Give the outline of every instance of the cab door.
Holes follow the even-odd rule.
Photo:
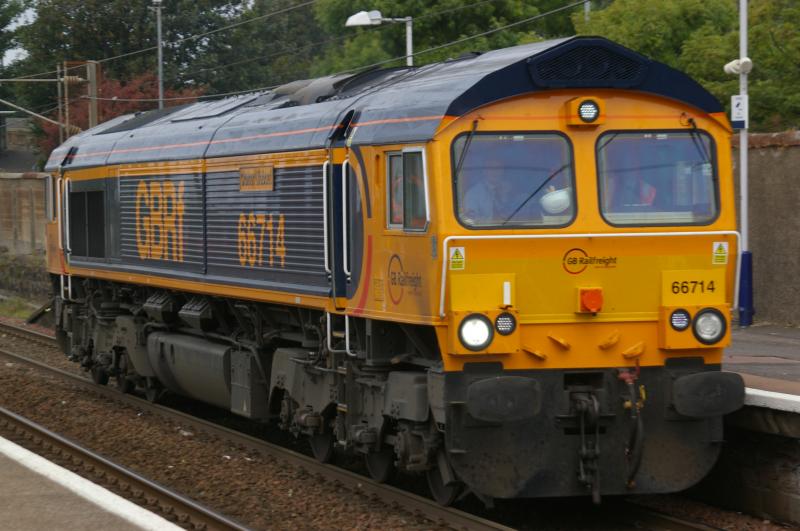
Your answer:
[[[351,149],[345,148],[342,164],[329,164],[328,169],[328,188],[331,192],[327,216],[329,249],[329,261],[328,266],[336,309],[344,309],[347,305],[347,300],[354,296],[360,281],[363,259],[364,225],[365,206],[361,180],[366,185],[365,168],[359,162],[359,158]]]

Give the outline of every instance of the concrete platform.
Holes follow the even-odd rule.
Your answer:
[[[0,438],[0,523],[0,527],[5,531],[57,530],[61,529],[94,531],[100,529],[112,529],[120,531],[147,530],[176,530],[180,528],[158,516],[75,474],[5,439]]]
[[[747,429],[751,431],[786,437],[790,439],[800,439],[800,329],[765,325],[757,325],[744,329],[734,329],[732,345],[726,350],[723,362],[723,370],[741,373],[746,385],[745,407],[726,418],[726,425]]]
[[[724,370],[741,373],[748,388],[793,395],[800,395],[800,328],[789,328],[767,325],[758,325],[743,329],[734,328],[732,332],[732,346],[726,349],[723,365]]]

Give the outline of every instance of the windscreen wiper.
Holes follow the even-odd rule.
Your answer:
[[[703,157],[703,164],[711,162],[711,157],[704,144],[700,136],[696,122],[693,118],[689,118],[688,121],[691,126],[690,133],[693,143],[702,157]]]
[[[458,178],[460,174],[464,161],[465,163],[466,154],[470,146],[478,125],[478,120],[474,120],[472,126],[472,127],[467,136],[464,147],[461,153],[457,162],[453,178],[456,183],[458,182]]]
[[[507,224],[525,205],[555,177],[565,169],[569,167],[569,163],[566,163],[549,175],[527,198],[516,208],[512,214],[505,219],[501,225]]]

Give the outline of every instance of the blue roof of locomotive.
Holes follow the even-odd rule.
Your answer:
[[[432,139],[444,116],[459,116],[488,103],[521,94],[557,88],[614,88],[638,90],[679,100],[708,113],[724,110],[718,100],[687,75],[600,37],[574,37],[522,45],[415,68],[388,69],[295,82],[269,91],[118,117],[73,137],[53,151],[45,168],[51,172],[63,165],[72,168],[141,162],[183,160],[327,147],[345,116],[353,110],[349,140],[353,145],[422,142]]]

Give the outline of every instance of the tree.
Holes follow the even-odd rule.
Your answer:
[[[420,52],[539,14],[539,5],[550,0],[536,2],[513,0],[478,2],[466,5],[462,0],[443,0],[433,4],[419,0],[379,0],[367,2],[363,0],[322,0],[315,5],[317,20],[328,34],[342,36],[344,42],[333,44],[315,61],[314,72],[319,75],[361,67],[394,58],[400,58],[394,65],[403,64],[402,58],[405,54],[404,24],[388,24],[363,28],[345,28],[344,23],[349,16],[361,10],[377,9],[386,17],[414,16],[414,50]],[[471,51],[483,51],[515,45],[521,42],[541,39],[543,34],[536,32],[537,22],[527,24],[432,51],[415,57],[415,65],[439,61]]]
[[[317,50],[315,43],[326,38],[314,18],[312,8],[296,0],[254,0],[234,21],[235,26],[222,37],[211,39],[205,53],[196,57],[191,66],[180,75],[184,83],[207,86],[212,94],[276,85],[308,76],[313,57]]]
[[[0,58],[4,57],[6,53],[16,45],[16,31],[8,28],[23,11],[24,7],[22,0],[0,0]],[[4,85],[0,90],[0,96],[6,98],[12,93],[12,89]],[[7,74],[7,70],[0,60],[0,70],[4,78]]]
[[[573,14],[573,22],[580,33],[602,35],[655,59],[686,72],[700,82],[728,107],[731,95],[738,93],[738,78],[723,73],[723,65],[738,56],[738,13],[735,3],[729,0],[664,0],[657,2],[642,2],[638,0],[615,0],[607,9],[594,12],[588,25],[578,14]],[[749,52],[755,66],[749,78],[751,129],[765,131],[774,131],[796,126],[800,117],[800,95],[796,88],[800,83],[800,32],[800,5],[794,0],[760,0],[749,4]]]
[[[98,111],[102,122],[118,116],[152,109],[157,106],[157,102],[153,101],[158,95],[157,77],[151,73],[146,73],[126,81],[111,79],[104,79],[99,84],[98,91],[103,99],[98,102]],[[38,149],[42,155],[47,156],[53,149],[59,145],[59,127],[47,122],[37,121],[37,128],[39,132]],[[88,128],[89,103],[87,99],[79,99],[70,104],[70,124],[84,129]],[[202,93],[195,89],[183,90],[166,89],[164,98],[188,98],[174,103],[179,104],[191,103]],[[57,120],[57,114],[51,117]]]
[[[61,61],[98,60],[126,54],[131,54],[102,64],[109,77],[123,81],[132,79],[144,73],[156,71],[156,52],[153,48],[156,44],[155,14],[149,1],[101,0],[39,0],[34,4],[35,16],[33,22],[19,29],[19,41],[29,55],[16,66],[17,73],[49,72]],[[203,53],[213,38],[190,38],[226,25],[244,9],[242,0],[231,2],[220,0],[171,0],[163,3],[163,39],[165,44],[164,59],[166,84],[178,78],[178,73]],[[30,106],[42,106],[55,101],[55,87],[42,84],[18,91],[18,97]]]
[[[0,0],[0,57],[3,57],[7,51],[15,45],[16,31],[8,29],[11,24],[24,10],[24,6],[21,0]]]

